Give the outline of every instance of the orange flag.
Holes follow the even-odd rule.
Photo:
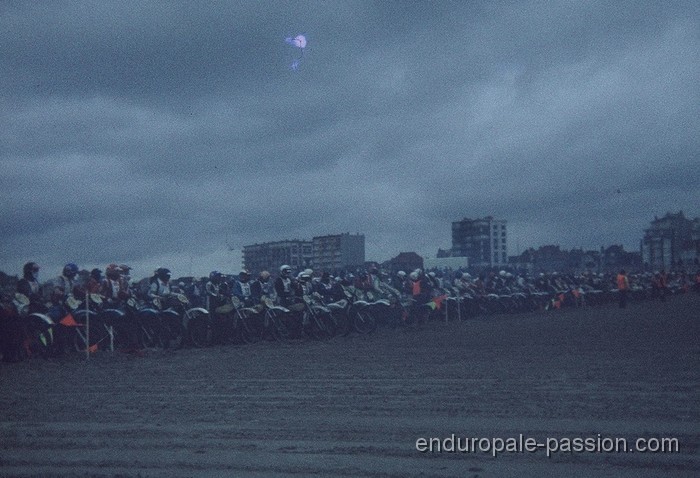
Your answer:
[[[81,326],[84,324],[77,323],[71,314],[69,314],[59,321],[60,325],[61,324],[68,327],[76,327]]]
[[[447,295],[445,294],[434,298],[433,301],[435,303],[435,307],[439,310],[441,307],[442,303],[447,297]]]
[[[97,343],[89,347],[88,348],[89,352],[93,353],[97,352],[98,348],[98,344]]]

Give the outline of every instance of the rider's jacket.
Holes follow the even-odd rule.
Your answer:
[[[293,279],[290,277],[282,277],[280,276],[275,279],[274,286],[275,291],[279,302],[281,306],[286,306],[292,303],[294,299],[295,295],[295,285]]]
[[[335,295],[334,285],[331,281],[326,282],[320,281],[314,284],[314,291],[320,294],[323,298],[324,302],[332,302],[336,300]]]
[[[234,283],[233,290],[233,295],[243,302],[245,306],[250,306],[255,305],[254,303],[251,285],[250,281],[245,282],[238,280]]]
[[[158,296],[166,296],[170,294],[170,288],[169,283],[163,282],[160,278],[156,278],[155,280],[151,282],[148,292],[148,298],[152,299]]]
[[[41,286],[37,280],[22,278],[17,283],[17,292],[26,296],[31,299],[40,299]]]
[[[218,307],[223,305],[226,301],[227,293],[227,288],[224,282],[218,284],[211,281],[208,281],[205,285],[206,299],[204,304],[207,310],[211,311]]]
[[[51,294],[52,298],[60,296],[64,300],[73,294],[74,289],[78,283],[73,279],[71,279],[63,275],[61,275],[54,279],[52,283],[52,287]]]
[[[109,278],[105,278],[101,283],[100,292],[109,302],[118,302],[127,299],[130,295],[128,284],[121,276],[119,279],[115,280]]]
[[[297,284],[297,288],[296,295],[299,296],[304,296],[311,295],[314,291],[313,285],[311,281],[298,281]]]
[[[29,312],[45,312],[46,307],[41,292],[42,289],[40,284],[36,279],[25,277],[17,281],[16,290],[17,292],[26,296],[29,298],[30,302]]]
[[[272,282],[268,280],[264,282],[258,279],[251,283],[251,292],[254,302],[259,303],[262,297],[265,296],[272,298],[274,295],[274,286]]]

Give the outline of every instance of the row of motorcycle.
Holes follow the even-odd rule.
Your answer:
[[[271,298],[263,296],[258,304],[248,307],[232,296],[225,304],[210,311],[201,307],[193,307],[185,295],[176,293],[150,300],[138,300],[132,297],[116,306],[106,301],[98,294],[87,294],[82,300],[71,296],[61,306],[60,312],[29,312],[30,305],[28,297],[16,294],[11,304],[3,304],[4,309],[13,308],[7,316],[14,316],[21,325],[23,338],[22,351],[25,356],[52,356],[59,349],[69,348],[78,352],[151,348],[205,347],[213,344],[254,343],[266,340],[288,343],[307,338],[326,340],[338,335],[372,333],[380,323],[392,326],[417,326],[432,319],[461,321],[476,317],[541,310],[564,306],[598,305],[614,301],[618,291],[572,289],[565,291],[501,291],[497,294],[478,294],[448,288],[436,292],[441,297],[425,304],[418,304],[389,286],[380,291],[362,291],[351,286],[342,288],[345,298],[332,302],[324,302],[319,294],[304,295],[285,307],[275,304]],[[632,297],[642,300],[648,295],[646,290],[634,291]]]
[[[17,293],[11,303],[4,306],[13,308],[11,315],[21,324],[23,340],[22,351],[25,357],[33,356],[48,357],[56,354],[58,349],[63,353],[67,349],[80,352],[150,348],[206,347],[213,344],[254,343],[266,340],[274,340],[285,343],[307,338],[327,340],[337,335],[366,334],[375,331],[379,318],[395,307],[396,302],[382,299],[371,300],[350,289],[345,290],[345,299],[325,304],[317,294],[304,296],[286,307],[278,306],[268,297],[263,296],[259,303],[247,308],[235,297],[230,297],[226,304],[211,311],[201,307],[192,307],[186,295],[175,293],[149,300],[138,300],[132,297],[116,306],[108,302],[99,294],[87,294],[82,299],[70,296],[60,308],[60,314],[54,311],[30,312],[29,298]]]

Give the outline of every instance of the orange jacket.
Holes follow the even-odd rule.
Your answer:
[[[629,283],[626,275],[620,274],[618,274],[616,278],[617,284],[617,288],[620,290],[627,290],[629,287]]]

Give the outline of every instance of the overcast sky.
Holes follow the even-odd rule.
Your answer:
[[[698,1],[435,2],[347,1],[98,1],[0,1],[0,269],[15,275],[29,259],[40,263],[44,280],[56,275],[67,261],[89,268],[114,262],[131,264],[140,278],[160,265],[172,268],[174,276],[239,271],[242,245],[346,232],[366,234],[366,259],[384,261],[405,250],[434,257],[438,247],[451,247],[451,221],[490,215],[508,221],[510,255],[543,244],[590,248],[619,243],[634,251],[652,217],[681,209],[690,217],[700,216],[700,9]],[[308,43],[297,71],[289,67],[301,52],[283,40],[304,33]]]

